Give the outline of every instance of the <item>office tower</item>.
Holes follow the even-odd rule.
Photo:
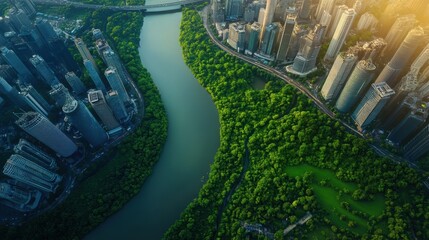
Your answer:
[[[74,72],[68,72],[67,74],[66,72],[65,78],[67,82],[70,86],[71,87],[73,92],[78,95],[83,93],[86,92],[86,88],[82,81],[81,81],[79,77],[78,78]]]
[[[406,115],[412,111],[412,109],[417,109],[417,104],[421,102],[421,97],[415,92],[402,92],[398,91],[395,95],[390,101],[383,109],[384,115],[379,118],[382,119],[382,123],[381,128],[387,131],[389,131],[395,127]],[[399,96],[402,94],[404,96]]]
[[[23,84],[24,83],[34,83],[34,78],[30,71],[28,69],[24,64],[18,57],[13,50],[11,50],[6,47],[5,47],[0,48],[0,49],[3,59],[11,66],[12,66],[17,73]]]
[[[301,38],[308,34],[309,32],[308,26],[306,25],[300,25],[296,24],[294,28],[289,46],[287,53],[287,60],[290,61],[294,60],[297,55],[299,48]]]
[[[49,170],[54,170],[58,169],[58,166],[54,158],[51,157],[46,153],[39,148],[24,139],[20,139],[18,144],[14,146],[14,152],[19,155],[20,155],[33,162]]]
[[[31,20],[28,17],[24,11],[25,10],[19,9],[11,8],[8,14],[11,24],[17,33],[21,33],[22,28],[31,28],[32,26]]]
[[[292,36],[292,33],[294,29],[295,23],[295,16],[290,16],[288,15],[285,22],[283,30],[281,34],[281,38],[279,48],[277,54],[277,60],[280,61],[285,61],[286,59],[287,53]]]
[[[387,45],[383,52],[383,55],[389,57],[393,55],[404,40],[407,35],[412,28],[413,28],[417,21],[416,20],[415,15],[410,14],[402,17],[397,18],[397,19],[393,25],[390,29],[385,38]]]
[[[335,0],[320,0],[320,1],[317,8],[316,13],[316,20],[319,21],[321,20],[323,13],[325,10],[327,13],[331,13],[333,9],[335,2]]]
[[[337,26],[334,34],[332,39],[330,43],[326,54],[324,58],[327,61],[333,61],[339,52],[347,36],[351,26],[354,18],[356,14],[354,10],[355,9],[348,9],[343,13]]]
[[[54,101],[55,99],[55,102],[58,107],[62,107],[65,103],[68,98],[71,97],[71,96],[68,90],[63,84],[59,83],[51,86],[52,89],[49,92],[49,94]]]
[[[109,139],[106,133],[98,122],[85,105],[80,101],[75,100],[71,98],[68,98],[62,109],[63,111],[71,122],[73,126],[77,128],[87,142],[93,147],[98,147],[105,143]]]
[[[107,66],[116,68],[118,73],[123,81],[129,82],[128,81],[128,76],[125,68],[120,59],[118,55],[110,49],[111,50],[105,51],[103,53],[104,59]]]
[[[68,137],[59,129],[46,118],[42,115],[38,113],[34,112],[28,112],[19,115],[19,119],[15,123],[26,132],[60,155],[64,157],[68,157],[77,151],[77,147],[75,143],[71,141],[69,137]]]
[[[259,38],[261,30],[261,26],[258,22],[254,22],[251,26],[251,28],[249,36],[248,45],[246,50],[245,53],[251,55],[257,51],[259,44]]]
[[[272,23],[268,25],[267,26],[265,30],[265,34],[263,37],[261,44],[261,48],[260,50],[261,54],[263,54],[270,57],[274,50],[279,31],[279,27],[276,23]]]
[[[115,118],[110,108],[107,103],[101,90],[90,90],[88,93],[88,98],[89,102],[105,126],[108,131],[116,128],[120,126],[118,122]]]
[[[96,66],[90,60],[86,59],[84,61],[84,65],[86,68],[89,74],[97,89],[104,91],[102,92],[107,92],[106,88],[103,82],[98,73]]]
[[[292,66],[289,66],[285,69],[289,72],[300,75],[306,75],[317,69],[316,68],[316,60],[319,53],[320,49],[321,42],[325,28],[319,24],[317,24],[312,32],[308,33],[306,37],[302,38],[300,48]]]
[[[368,85],[372,82],[376,68],[376,66],[370,61],[365,60],[361,60],[355,67],[344,87],[340,94],[335,106],[340,112],[345,113],[350,112],[353,107],[362,96],[366,89]]]
[[[404,141],[414,134],[425,122],[428,116],[427,103],[419,102],[421,106],[415,105],[411,110],[390,133],[387,138],[389,140],[395,144],[401,145]]]
[[[222,3],[222,0],[213,0],[212,3],[212,12],[213,20],[215,23],[224,22],[225,20],[225,14],[224,7]]]
[[[98,73],[98,69],[96,63],[86,45],[83,41],[82,39],[78,38],[77,37],[74,41],[77,48],[85,63],[85,60],[87,60],[91,61],[94,67],[97,71]]]
[[[261,26],[261,30],[262,29],[262,25],[265,17],[265,8],[260,8],[258,16],[258,22]],[[262,38],[261,36],[260,38]]]
[[[105,75],[112,89],[118,92],[118,94],[123,102],[126,103],[130,101],[130,97],[129,97],[127,92],[122,81],[121,81],[120,77],[115,68],[111,67],[108,67],[105,72]]]
[[[405,154],[404,155],[408,160],[415,161],[417,160],[424,155],[429,151],[429,125],[426,125],[422,130],[404,146],[404,150]]]
[[[97,40],[95,44],[97,52],[104,62],[106,62],[104,58],[104,54],[102,54],[106,51],[110,51],[111,49],[107,42],[104,40]]]
[[[243,0],[226,0],[226,20],[236,20],[243,16]]]
[[[30,0],[10,0],[9,2],[13,5],[18,9],[22,9],[28,17],[34,17],[36,14],[35,4]]]
[[[92,29],[93,38],[95,41],[100,40],[105,40],[105,38],[101,30],[99,29]]]
[[[398,81],[398,78],[400,73],[408,62],[425,34],[423,28],[418,27],[411,30],[398,49],[395,54],[389,62],[384,68],[376,80],[375,83],[385,82],[389,84],[389,86],[395,87]]]
[[[369,30],[373,29],[377,26],[378,22],[378,19],[372,14],[368,12],[367,12],[362,15],[361,16],[357,25],[357,29],[358,31]]]
[[[320,25],[324,27],[325,27],[325,32],[323,33],[323,37],[324,37],[326,33],[326,29],[328,28],[330,24],[332,19],[332,15],[329,13],[325,11],[324,11],[322,15],[322,17],[320,21],[319,22]]]
[[[106,100],[114,115],[117,120],[122,123],[128,120],[129,116],[124,105],[116,90],[112,90],[108,92],[106,96]]]
[[[0,65],[0,77],[4,78],[7,82],[11,84],[15,83],[16,80],[18,76],[14,70],[13,70],[12,66],[8,65]]]
[[[37,19],[35,22],[35,26],[37,30],[40,34],[41,35],[44,42],[47,47],[49,46],[50,42],[54,41],[54,40],[58,39],[58,35],[56,31],[54,30],[52,26],[47,20]]]
[[[26,85],[26,86],[21,85],[20,87],[21,91],[20,94],[26,99],[28,104],[33,110],[38,112],[44,115],[44,116],[48,116],[51,109],[52,108],[46,100],[39,94],[37,90],[30,85]]]
[[[267,0],[266,6],[265,8],[264,17],[261,26],[261,40],[263,40],[265,36],[265,31],[266,31],[268,26],[272,23],[276,6],[277,6],[277,0]]]
[[[244,15],[243,20],[246,22],[250,23],[254,21],[257,16],[257,15],[259,12],[259,7],[256,7],[255,9],[255,2],[253,2],[246,6],[244,10]],[[257,2],[256,1],[256,5],[259,6],[259,3]]]
[[[62,178],[61,176],[42,167],[17,154],[13,154],[7,161],[3,169],[3,173],[8,176],[13,178],[20,182],[27,184],[41,190],[48,192],[55,192],[58,186],[59,182],[61,182]]]
[[[360,13],[363,8],[364,8],[362,0],[356,0],[354,4],[353,3],[353,8],[357,14]]]
[[[343,52],[338,55],[331,69],[321,90],[321,94],[323,98],[327,101],[332,101],[336,100],[336,99],[343,88],[345,83],[349,76],[357,60],[357,56],[352,53],[345,53]]]
[[[21,95],[19,93],[16,89],[9,84],[6,80],[1,77],[0,78],[0,93],[1,93],[7,97],[10,102],[11,102],[16,106],[24,110],[30,110],[30,106],[28,104],[27,100]]]
[[[375,119],[389,99],[395,94],[394,90],[390,88],[388,84],[384,82],[380,83],[373,83],[368,91],[357,107],[352,114],[352,118],[355,122],[359,129],[363,129],[369,125]]]
[[[329,38],[332,38],[334,34],[342,16],[344,12],[346,12],[349,8],[345,5],[337,5],[339,6],[335,6],[332,16],[332,20],[330,24],[329,23],[329,27],[327,30],[327,35],[325,35]]]
[[[18,187],[5,182],[0,182],[0,198],[8,201],[9,202],[0,201],[5,205],[13,208],[19,211],[25,212],[30,210],[34,210],[40,202],[40,195],[41,195],[39,191],[29,192],[28,190],[24,190],[19,188]]]
[[[237,23],[231,23],[229,26],[229,34],[227,42],[231,47],[237,50],[237,52],[241,52],[244,51],[245,41],[245,36],[246,34],[244,25]]]
[[[303,0],[302,3],[298,16],[299,19],[309,19],[311,10],[311,0]]]
[[[44,60],[43,58],[42,58],[38,55],[34,55],[30,60],[31,63],[35,68],[39,74],[46,85],[50,86],[56,84],[60,83],[54,73],[48,65]]]

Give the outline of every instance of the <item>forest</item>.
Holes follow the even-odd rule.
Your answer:
[[[426,176],[402,164],[396,164],[388,159],[377,156],[370,148],[365,140],[348,133],[338,121],[331,119],[316,108],[311,101],[295,89],[272,76],[224,52],[211,43],[197,11],[184,8],[180,29],[180,41],[185,61],[202,86],[211,94],[220,115],[221,131],[221,144],[211,168],[209,178],[200,191],[199,196],[191,203],[165,235],[164,239],[226,239],[265,238],[256,231],[244,229],[247,225],[259,226],[277,239],[429,239],[429,197],[422,181]],[[308,212],[313,217],[304,224],[299,224],[284,236],[284,229],[297,223]],[[266,83],[263,90],[252,89],[252,82],[255,78],[264,79]]]
[[[143,22],[143,16],[138,13],[114,13],[104,10],[91,12],[87,20],[87,29],[100,28],[109,39],[109,43],[116,49],[130,74],[139,87],[144,97],[145,113],[142,121],[133,134],[129,136],[115,149],[111,150],[103,163],[106,164],[97,171],[84,175],[78,186],[64,202],[53,210],[47,212],[18,227],[0,227],[0,239],[80,239],[102,222],[109,216],[120,209],[123,205],[139,192],[144,181],[151,173],[153,166],[158,160],[167,135],[167,117],[157,88],[152,81],[151,76],[141,64],[138,51],[139,35]],[[122,26],[119,30],[114,26]]]

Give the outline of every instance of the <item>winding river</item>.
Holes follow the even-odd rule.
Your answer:
[[[145,240],[160,239],[169,226],[175,222],[185,208],[197,195],[209,172],[209,166],[212,162],[216,151],[219,145],[219,119],[217,111],[209,95],[199,84],[183,61],[181,49],[179,43],[179,26],[181,18],[181,12],[171,14],[146,16],[141,33],[141,39],[139,51],[143,66],[148,69],[160,91],[168,116],[168,137],[160,159],[156,165],[151,176],[146,181],[139,194],[115,214],[89,234],[85,239],[134,239]],[[148,0],[148,4],[159,1],[155,0]]]

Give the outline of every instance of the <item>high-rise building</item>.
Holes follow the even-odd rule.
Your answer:
[[[59,83],[59,81],[52,70],[44,60],[43,58],[42,58],[38,55],[34,55],[30,60],[31,63],[35,68],[39,74],[46,85],[50,86]]]
[[[415,109],[419,109],[419,103],[421,103],[421,97],[415,92],[411,92],[407,93],[398,91],[395,95],[384,108],[382,113],[380,117],[382,120],[381,128],[387,131],[389,131],[399,124],[403,119],[406,115]],[[400,97],[400,94],[405,95]]]
[[[352,53],[340,53],[337,57],[331,69],[321,90],[321,94],[324,99],[328,101],[332,101],[336,100],[336,99],[343,88],[345,83],[349,76],[357,60],[357,56]]]
[[[279,29],[279,28],[278,24],[274,23],[268,24],[265,30],[265,34],[262,39],[260,52],[265,55],[267,56],[271,56],[272,55],[274,50],[275,50],[276,45],[276,41],[278,37]]]
[[[356,12],[352,9],[348,9],[342,14],[332,39],[330,43],[326,54],[324,58],[327,61],[333,61],[339,52],[347,36],[353,22]]]
[[[352,118],[355,122],[359,129],[363,129],[369,125],[375,119],[389,99],[395,94],[395,91],[389,87],[388,83],[381,82],[383,83],[375,83],[371,85],[371,87],[366,94],[352,114]]]
[[[35,209],[39,203],[41,195],[39,191],[29,192],[28,190],[24,190],[19,188],[18,187],[5,182],[0,182],[0,198],[8,201],[11,203],[5,202],[2,203],[17,210],[24,212]]]
[[[15,83],[18,76],[14,70],[13,70],[12,66],[8,65],[0,65],[0,77],[4,78],[8,83],[13,84]]]
[[[25,65],[18,57],[13,50],[11,50],[6,47],[5,47],[0,48],[0,49],[3,59],[10,65],[11,65],[18,74],[19,77],[23,84],[24,83],[34,83],[34,77]]]
[[[262,29],[262,25],[265,17],[265,8],[260,8],[258,16],[258,22],[261,26],[261,30]],[[261,36],[260,38],[262,38]]]
[[[326,30],[330,25],[332,19],[332,15],[326,11],[324,11],[322,15],[321,20],[319,22],[320,25],[324,27],[325,27],[325,32],[324,30],[323,36],[327,35],[326,34]]]
[[[417,160],[424,155],[429,151],[429,125],[426,125],[421,131],[404,146],[404,152],[405,152],[404,156],[408,159],[412,161],[416,161]]]
[[[402,17],[397,18],[395,22],[391,28],[390,29],[385,38],[387,45],[383,52],[383,55],[389,57],[393,55],[397,50],[400,45],[403,41],[409,32],[414,26],[415,25],[417,20],[416,21],[415,15],[410,14]]]
[[[99,29],[94,29],[96,28],[92,29],[93,38],[95,41],[100,40],[105,40],[105,38],[101,30]]]
[[[243,16],[243,0],[226,0],[226,20],[236,20]]]
[[[225,20],[225,9],[222,3],[222,0],[214,0],[212,3],[212,11],[213,21],[217,23],[226,21]]]
[[[88,93],[88,98],[89,102],[105,126],[108,131],[120,127],[120,125],[116,119],[115,118],[110,108],[107,103],[101,90],[90,90]]]
[[[20,182],[24,183],[43,191],[50,192],[55,192],[58,186],[59,182],[61,182],[62,178],[61,176],[42,167],[17,154],[13,154],[7,161],[3,169],[3,173],[8,176],[13,178]]]
[[[294,28],[289,46],[287,53],[287,60],[290,61],[294,60],[298,53],[300,45],[300,39],[310,32],[307,25],[300,25],[296,24]]]
[[[102,90],[104,93],[108,91],[107,90],[103,82],[98,73],[96,66],[90,60],[86,59],[84,61],[84,65],[86,68],[89,74],[97,89]]]
[[[349,9],[346,5],[337,5],[339,6],[335,6],[334,9],[332,16],[332,20],[330,24],[329,23],[329,27],[327,30],[327,36],[328,38],[332,38],[335,32],[343,13]]]
[[[370,30],[376,27],[378,23],[378,19],[372,14],[368,12],[367,12],[363,14],[362,14],[357,25],[357,30],[359,31],[368,30],[368,29]]]
[[[412,56],[422,39],[425,34],[423,28],[418,27],[411,30],[398,49],[395,54],[389,62],[384,68],[376,80],[375,83],[385,82],[389,84],[389,86],[395,87],[398,82],[399,75]]]
[[[311,7],[311,0],[303,0],[302,3],[298,16],[299,19],[308,19],[310,17]]]
[[[22,9],[28,17],[34,17],[36,14],[35,4],[31,1],[33,0],[10,0],[11,3],[18,9]]]
[[[64,157],[68,157],[77,151],[77,147],[75,143],[71,141],[69,137],[68,137],[59,129],[46,118],[42,115],[38,113],[34,112],[28,112],[21,114],[19,118],[15,123],[26,132],[60,155]]]
[[[25,12],[21,9],[11,8],[8,14],[11,24],[16,31],[17,33],[21,33],[21,30],[24,28],[31,28],[32,26],[31,20],[29,18]]]
[[[96,49],[99,55],[102,59],[105,63],[106,62],[104,58],[104,54],[102,54],[106,51],[110,51],[111,49],[108,43],[104,40],[97,40],[95,45],[96,47]]]
[[[32,109],[44,115],[44,116],[48,116],[50,111],[52,108],[49,104],[38,92],[32,85],[22,86],[23,85],[20,86],[21,90],[20,94],[27,100],[27,102]]]
[[[107,134],[88,109],[82,102],[69,98],[64,105],[62,109],[63,111],[71,122],[73,126],[77,128],[82,135],[85,140],[93,147],[98,147],[105,143],[108,139]]]
[[[107,102],[111,109],[116,119],[120,122],[124,122],[128,120],[129,116],[124,105],[116,90],[112,90],[107,93],[106,98]]]
[[[124,86],[123,82],[120,78],[120,77],[115,68],[111,67],[110,67],[106,69],[105,74],[106,77],[112,89],[118,92],[118,94],[123,102],[126,103],[130,101],[130,98]]]
[[[265,35],[265,31],[266,31],[268,26],[273,22],[274,15],[276,6],[277,6],[277,0],[267,0],[266,6],[265,8],[264,17],[261,26],[261,40],[263,40]]]
[[[79,77],[78,78],[74,72],[68,72],[67,74],[66,72],[65,78],[68,83],[72,89],[75,94],[79,94],[78,95],[83,93],[86,92],[86,88],[82,81],[81,81]]]
[[[317,8],[316,13],[316,20],[319,21],[321,20],[324,10],[325,11],[329,13],[331,13],[333,9],[335,2],[335,0],[320,0],[320,1]]]
[[[85,63],[85,60],[90,60],[97,72],[99,72],[98,68],[97,67],[96,63],[94,59],[86,45],[81,38],[76,38],[75,41],[74,41],[77,48]]]
[[[49,170],[54,170],[58,169],[58,166],[54,158],[51,157],[46,153],[39,148],[24,139],[20,139],[18,144],[14,146],[14,152],[39,165]]]
[[[340,112],[345,113],[350,112],[357,102],[360,99],[367,88],[368,85],[372,82],[376,68],[376,66],[370,61],[365,60],[361,60],[355,67],[344,87],[337,101],[335,106]]]
[[[128,82],[128,76],[125,68],[117,54],[111,50],[107,50],[109,51],[104,51],[103,54],[105,62],[108,67],[112,67],[116,68],[117,71],[123,81]]]
[[[252,55],[257,51],[259,44],[259,37],[261,30],[261,26],[258,22],[254,22],[251,26],[251,30],[250,31],[248,45],[246,50],[245,51],[246,54]]]
[[[8,100],[18,107],[24,110],[30,110],[30,106],[28,104],[27,100],[21,95],[19,93],[16,89],[9,84],[6,80],[1,77],[0,78],[0,92],[8,98]]]
[[[61,108],[65,103],[67,99],[71,97],[71,96],[68,90],[63,84],[59,83],[51,86],[52,88],[49,92],[50,97],[55,100],[56,105]]]
[[[284,24],[283,30],[281,34],[281,38],[279,48],[277,52],[277,60],[280,61],[285,61],[286,59],[287,53],[292,36],[292,33],[294,29],[295,23],[295,16],[290,16],[288,15]]]
[[[296,57],[292,66],[285,67],[288,72],[300,75],[306,75],[317,69],[316,68],[316,60],[320,50],[321,42],[323,35],[325,31],[325,27],[324,27],[319,24],[317,24],[314,29],[314,30],[310,32],[307,36],[301,39],[301,43],[299,51]]]
[[[245,26],[241,24],[237,23],[232,23],[230,24],[229,25],[229,35],[227,41],[228,44],[233,48],[240,52],[244,51],[245,41],[245,37],[246,33],[245,30]]]

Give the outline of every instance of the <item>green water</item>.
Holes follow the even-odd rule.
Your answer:
[[[147,16],[141,33],[140,54],[143,64],[150,72],[161,93],[168,117],[168,138],[159,161],[154,168],[153,173],[146,181],[139,194],[120,210],[88,235],[85,239],[160,239],[169,226],[178,218],[184,209],[197,195],[209,171],[209,166],[213,161],[214,156],[219,144],[219,119],[217,111],[209,95],[198,83],[182,60],[182,53],[178,42],[181,13]]]

